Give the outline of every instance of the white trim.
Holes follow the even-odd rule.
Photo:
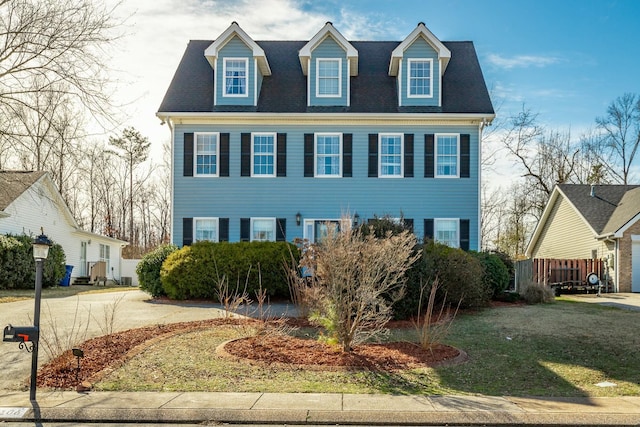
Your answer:
[[[343,134],[335,132],[318,132],[314,134],[314,177],[319,178],[341,178],[343,174],[343,166],[342,162],[343,154]],[[339,170],[337,174],[325,174],[319,175],[318,172],[318,163],[317,165],[318,157],[318,151],[317,147],[318,141],[318,136],[338,136],[339,140],[339,151],[338,155],[339,163]]]
[[[306,79],[307,83],[307,106],[311,106],[311,79],[309,78]],[[307,69],[310,68],[311,64],[311,59],[309,56],[306,60],[307,65]]]
[[[439,222],[450,221],[455,221],[456,223],[457,242],[457,246],[451,246],[456,248],[460,248],[460,218],[434,218],[434,236],[433,234],[434,241],[441,243],[445,243],[444,242],[437,239],[437,235],[438,229],[437,225]]]
[[[227,44],[234,36],[238,36],[240,39],[252,52],[253,57],[258,59],[259,66],[262,74],[265,76],[271,76],[271,70],[263,49],[256,43],[240,28],[238,24],[234,21],[214,42],[205,49],[204,55],[214,70],[216,69],[216,61],[218,56],[219,50]]]
[[[348,40],[338,31],[333,26],[331,22],[327,22],[323,28],[317,33],[313,37],[307,44],[300,49],[299,54],[299,58],[303,73],[303,75],[307,76],[309,71],[311,52],[329,36],[331,36],[334,40],[346,53],[347,60],[351,63],[350,72],[352,76],[356,76],[358,72],[358,52]]]
[[[347,73],[346,84],[346,88],[347,94],[346,92],[347,100],[347,105],[349,108],[350,104],[350,74],[351,64],[348,60],[347,63]]]
[[[254,81],[253,85],[254,99],[253,105],[257,107],[258,97],[258,67],[257,60],[254,56]]]
[[[402,99],[403,101],[402,92],[402,85],[403,83],[401,78],[396,78],[398,89],[397,87],[398,99],[398,104],[399,106],[403,106]],[[402,61],[400,61],[398,66],[399,68],[398,72],[399,74],[398,75],[402,76]]]
[[[441,107],[442,105],[442,91],[443,93],[442,86],[442,74],[438,72],[438,106]],[[443,60],[439,58],[439,69],[442,69],[443,65]]]
[[[440,70],[441,76],[445,72],[452,54],[437,37],[421,22],[392,52],[390,61],[388,74],[391,76],[399,76],[399,65],[402,61],[405,52],[420,36],[435,49],[439,59],[443,60],[444,65]]]
[[[224,57],[223,61],[222,86],[223,84],[222,95],[223,98],[248,98],[249,94],[249,65],[248,58],[244,57]],[[229,94],[225,92],[227,87],[226,83],[227,75],[226,77],[227,61],[238,61],[244,62],[245,66],[245,94]]]
[[[198,241],[206,241],[219,242],[220,229],[219,228],[219,217],[193,217],[192,231],[193,241],[194,243]],[[210,221],[212,220],[215,224],[215,240],[204,239],[200,240],[197,239],[197,228],[196,226],[198,221]]]
[[[316,58],[315,71],[315,98],[342,98],[342,85],[343,81],[342,77],[342,58],[325,58]],[[319,82],[320,82],[319,68],[320,62],[338,62],[338,94],[321,94]]]
[[[269,178],[276,177],[277,167],[277,133],[273,132],[251,132],[251,156],[250,165],[251,169],[250,174],[251,177],[262,178]],[[254,174],[254,136],[271,136],[273,139],[273,174]]]
[[[220,161],[220,132],[194,132],[194,144],[193,148],[194,152],[193,159],[193,177],[219,177]],[[198,174],[197,169],[198,148],[197,139],[198,135],[216,135],[216,149],[215,153],[216,159],[216,174]]]
[[[614,233],[614,237],[620,238],[623,237],[624,232],[639,221],[640,221],[640,213],[639,213],[634,216],[622,226]]]
[[[433,58],[407,58],[406,84],[406,92],[407,98],[429,99],[433,97],[433,82],[434,78],[433,73]],[[429,63],[429,95],[421,95],[411,94],[411,64],[419,62],[425,62]]]
[[[388,178],[395,179],[404,177],[404,133],[378,133],[378,178]],[[400,171],[399,175],[382,175],[382,137],[400,137],[400,146],[401,150],[400,157]]]
[[[277,237],[277,226],[275,217],[250,217],[250,242],[257,241],[276,241]],[[254,220],[263,221],[267,221],[267,220],[272,222],[272,226],[273,240],[268,240],[254,239]]]
[[[451,179],[460,178],[460,133],[436,133],[434,136],[434,177],[444,179]],[[456,175],[438,175],[438,137],[442,136],[455,136],[457,140],[457,144],[456,153],[457,157],[456,162]]]

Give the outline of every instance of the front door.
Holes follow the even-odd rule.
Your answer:
[[[87,275],[87,243],[88,242],[85,241],[81,242],[80,258],[79,275],[81,277],[86,277]]]
[[[632,236],[632,270],[632,281],[631,292],[640,292],[640,241],[633,238],[637,236]],[[640,236],[636,237],[640,238]]]

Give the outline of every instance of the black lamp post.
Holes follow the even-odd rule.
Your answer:
[[[36,401],[36,384],[38,359],[39,337],[40,316],[41,298],[44,262],[48,256],[49,249],[51,245],[51,242],[46,235],[42,234],[34,239],[33,244],[33,255],[36,263],[35,296],[34,319],[34,329],[36,330],[35,341],[33,341],[32,362],[30,384],[30,401]]]

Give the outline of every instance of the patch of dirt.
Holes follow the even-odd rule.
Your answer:
[[[341,352],[339,347],[327,345],[311,339],[305,339],[282,335],[264,335],[235,340],[227,343],[224,347],[224,353],[228,356],[244,360],[250,363],[264,363],[276,367],[283,364],[289,366],[294,365],[304,369],[364,369],[384,371],[391,371],[426,366],[435,366],[445,363],[454,363],[465,360],[466,354],[452,347],[440,345],[428,350],[408,342],[396,342],[381,344],[368,344],[355,346],[350,353]],[[73,389],[83,382],[94,383],[159,340],[165,339],[176,334],[223,325],[229,325],[259,321],[253,320],[229,319],[211,319],[211,320],[160,325],[133,329],[91,339],[78,346],[85,354],[80,360],[80,371],[77,370],[77,359],[70,350],[46,364],[39,370],[37,380],[39,387],[62,389]],[[299,319],[289,319],[289,326],[308,327],[308,321]],[[399,322],[389,327],[406,327],[406,322]]]

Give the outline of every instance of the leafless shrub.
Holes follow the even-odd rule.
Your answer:
[[[442,304],[436,313],[436,296],[439,284],[437,277],[432,284],[429,293],[429,297],[426,309],[423,315],[422,310],[422,304],[423,296],[427,286],[423,284],[421,287],[417,318],[414,322],[414,325],[420,346],[426,349],[432,349],[434,345],[442,342],[448,334],[452,324],[458,312],[462,300],[459,301],[455,310],[452,310],[450,305]],[[444,301],[447,301],[445,296]]]
[[[553,290],[549,287],[539,283],[535,282],[531,282],[526,284],[522,296],[527,304],[533,304],[550,303],[555,301],[555,295]]]
[[[42,349],[50,360],[62,354],[65,351],[75,347],[86,340],[91,317],[91,312],[90,307],[85,321],[82,320],[80,313],[79,297],[76,301],[76,305],[73,316],[72,321],[69,323],[70,318],[65,318],[65,325],[69,325],[71,328],[65,329],[58,323],[57,319],[52,313],[48,302],[45,302],[46,312],[46,320],[41,324],[39,342]]]
[[[223,307],[225,318],[231,318],[242,304],[250,304],[251,300],[249,298],[247,291],[247,282],[249,277],[249,273],[248,271],[244,287],[242,291],[240,291],[240,283],[239,278],[235,288],[233,289],[229,286],[229,282],[226,275],[219,277],[216,283],[216,293],[219,301]]]
[[[102,316],[101,318],[91,317],[95,320],[103,335],[110,335],[115,331],[116,317],[119,307],[124,299],[126,295],[123,293],[113,299],[112,302],[104,306]]]

